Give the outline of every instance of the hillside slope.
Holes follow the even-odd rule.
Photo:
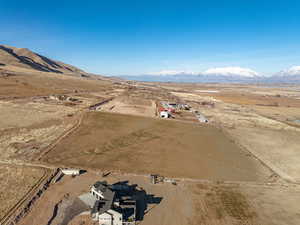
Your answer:
[[[13,66],[19,68],[31,69],[46,72],[63,73],[87,74],[83,70],[67,64],[57,61],[48,58],[31,51],[29,49],[12,47],[5,45],[0,45],[0,66]]]

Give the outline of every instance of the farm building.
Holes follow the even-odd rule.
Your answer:
[[[166,102],[161,102],[162,107],[164,110],[165,111],[169,111],[171,113],[175,113],[175,109],[177,109],[175,107]]]
[[[164,108],[164,109],[169,111],[173,113],[177,110],[189,110],[191,107],[189,105],[181,103],[175,103],[161,102],[162,108]]]
[[[159,106],[158,108],[159,116],[162,118],[168,118],[172,116],[172,114],[173,114],[180,110],[189,110],[190,108],[187,104],[175,103],[171,103],[162,101]]]
[[[161,111],[160,113],[160,117],[163,118],[169,118],[170,116],[170,112],[166,111]]]

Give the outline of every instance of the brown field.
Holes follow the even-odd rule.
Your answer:
[[[296,225],[300,224],[299,207],[299,164],[300,128],[294,121],[300,118],[300,93],[298,87],[267,87],[251,85],[217,84],[170,84],[128,82],[116,79],[97,77],[84,78],[77,76],[40,72],[23,68],[15,70],[15,74],[0,77],[0,143],[1,159],[10,165],[0,167],[0,217],[25,196],[28,191],[44,174],[43,170],[20,165],[26,165],[68,167],[88,169],[87,173],[75,178],[65,176],[57,183],[52,183],[49,187],[34,204],[27,215],[18,223],[22,225],[60,224],[58,219],[63,216],[65,207],[79,195],[89,190],[90,185],[101,178],[102,172],[114,172],[104,178],[111,182],[128,180],[131,184],[137,184],[149,193],[162,198],[160,204],[149,204],[144,219],[140,224],[147,225],[182,225]],[[155,102],[167,101],[187,103],[207,117],[211,125],[201,125],[195,118],[194,114],[186,111],[175,114],[175,119],[166,120],[150,118],[155,116]],[[144,174],[156,173],[163,176],[176,178],[176,185],[167,182],[154,185],[150,183],[149,177]],[[49,96],[54,94],[65,94],[80,99],[80,103],[56,101],[36,96]],[[100,112],[86,112],[89,106],[109,98],[114,99],[101,107]],[[83,217],[78,216],[68,224],[74,225],[93,224],[89,216]],[[214,102],[214,107],[208,107],[200,102]],[[57,217],[52,220],[57,204],[59,205]],[[80,115],[84,115],[81,125]]]
[[[125,115],[104,113],[87,113],[81,127],[67,138],[61,141],[43,160],[52,164],[82,167],[95,168],[105,170],[121,170],[122,172],[143,173],[158,173],[166,176],[221,180],[261,181],[270,175],[270,172],[246,152],[242,150],[229,139],[220,131],[212,127],[189,123],[185,123]]]
[[[233,185],[198,184],[192,186],[193,194],[195,215],[189,224],[206,225],[257,225],[284,225],[282,224],[297,225],[300,221],[300,217],[298,211],[299,192],[300,190],[298,187],[290,187],[278,185],[272,185],[268,186],[260,185]]]
[[[145,99],[139,97],[121,96],[114,99],[101,107],[101,111],[107,112],[111,112],[125,114],[136,115],[152,117],[155,117],[156,113],[156,106],[154,101],[153,100]]]
[[[0,99],[12,98],[15,97],[20,98],[36,96],[41,96],[53,94],[60,94],[74,92],[75,90],[79,92],[83,92],[102,91],[109,90],[111,86],[111,82],[94,80],[89,80],[81,78],[57,74],[41,73],[31,72],[31,73],[12,76],[6,77],[0,77]]]
[[[216,89],[221,91],[217,93],[184,92],[182,89],[181,92],[172,92],[185,101],[191,102],[195,109],[203,113],[212,123],[228,133],[234,140],[249,151],[279,174],[282,178],[294,182],[299,182],[299,154],[298,147],[300,143],[299,137],[300,133],[299,124],[297,125],[294,121],[300,117],[299,92],[290,87],[276,88],[268,88],[249,86],[245,86],[242,88],[231,86],[229,92],[228,87],[222,88],[220,84]],[[213,108],[204,107],[200,103],[204,101],[214,102],[215,104]]]
[[[1,201],[0,208],[0,221],[5,215],[18,201],[20,201],[23,196],[35,185],[44,174],[44,170],[36,168],[15,166],[2,164],[0,166],[0,203]]]
[[[299,99],[295,99],[283,96],[278,96],[262,95],[247,93],[240,93],[236,92],[230,93],[222,92],[224,93],[213,94],[209,94],[209,96],[211,96],[217,99],[227,103],[243,105],[252,105],[278,107],[278,106],[285,107],[300,107],[300,101]]]
[[[0,111],[2,112],[0,116],[0,139],[1,159],[7,159],[11,157],[22,159],[29,159],[32,152],[38,151],[46,146],[71,127],[74,119],[73,117],[68,117],[67,114],[75,114],[78,108],[55,104],[51,104],[47,102],[37,102],[21,100],[17,100],[13,101],[0,101]]]

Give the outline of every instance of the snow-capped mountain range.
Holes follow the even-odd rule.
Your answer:
[[[158,72],[154,72],[145,74],[146,75],[152,76],[154,75],[158,76],[181,75],[214,75],[229,76],[233,76],[252,77],[256,77],[260,75],[255,71],[247,68],[235,67],[223,67],[221,68],[213,68],[206,70],[202,72],[183,71],[171,70],[163,70]]]
[[[267,76],[260,74],[252,69],[239,67],[227,67],[211,68],[206,70],[202,72],[184,71],[170,70],[165,70],[157,72],[148,73],[140,75],[124,75],[120,77],[132,80],[145,81],[170,82],[228,82],[233,82],[240,83],[247,82],[270,82],[291,83],[295,82],[300,83],[300,66],[294,66],[287,69],[271,75]]]
[[[300,76],[300,66],[294,66],[292,67],[291,67],[285,70],[281,71],[277,74],[275,75],[278,76]]]

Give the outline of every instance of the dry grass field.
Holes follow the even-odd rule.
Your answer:
[[[0,166],[0,216],[4,215],[43,175],[43,170],[20,166],[23,162],[43,164],[47,166],[87,168],[89,172],[75,178],[65,177],[56,184],[51,184],[49,188],[34,204],[29,214],[20,221],[20,225],[56,224],[56,219],[49,223],[54,214],[55,205],[62,201],[66,204],[88,190],[91,184],[100,179],[103,171],[113,171],[106,179],[111,182],[128,180],[132,184],[137,184],[149,193],[163,198],[159,204],[149,204],[142,225],[179,225],[183,224],[192,225],[300,225],[299,205],[299,185],[286,181],[299,181],[299,163],[300,127],[294,121],[300,118],[300,95],[297,87],[267,87],[251,85],[225,84],[197,84],[147,83],[129,82],[100,77],[91,79],[84,77],[34,71],[24,68],[13,68],[14,74],[7,76],[0,76],[0,142],[1,160],[12,163],[8,166]],[[166,120],[155,118],[155,104],[159,101],[167,101],[187,103],[207,117],[211,125],[200,125],[192,112],[181,112],[175,115],[175,119]],[[65,94],[80,99],[82,103],[73,105],[38,97],[54,94]],[[169,183],[151,184],[148,176],[152,172],[163,176],[179,178],[176,186]],[[109,98],[114,99],[101,107],[100,112],[88,112],[89,106]],[[92,223],[88,217],[77,217],[70,223],[75,225]],[[214,102],[214,107],[206,107],[201,102]],[[76,126],[79,116],[82,112],[84,116],[81,124]],[[44,150],[53,143],[54,148],[44,154]],[[77,128],[60,140],[73,126]],[[263,163],[274,170],[276,174],[266,167]],[[36,160],[42,155],[41,161]]]
[[[36,168],[27,167],[23,167],[1,164],[0,167],[0,219],[26,194],[39,180],[44,174],[44,170]]]
[[[242,150],[229,139],[218,129],[208,126],[201,126],[198,124],[186,123],[126,115],[95,112],[96,113],[87,113],[80,128],[58,144],[54,149],[45,156],[43,160],[51,164],[108,170],[137,173],[158,173],[166,176],[221,180],[264,181],[271,173],[246,152]]]
[[[217,185],[197,184],[192,187],[194,196],[193,198],[194,200],[195,208],[194,210],[198,212],[194,218],[197,221],[191,221],[191,224],[200,224],[198,225],[214,224],[218,225],[225,224],[230,224],[234,225],[243,224],[257,224],[257,214],[254,210],[250,204],[248,199],[242,194],[240,190],[235,189],[231,187],[224,187],[221,185]]]
[[[283,87],[281,88],[268,88],[249,86],[245,86],[241,89],[233,86],[222,89],[222,84],[214,88],[220,92],[216,93],[186,92],[182,89],[181,92],[172,92],[183,100],[189,102],[198,110],[208,117],[210,122],[226,131],[236,142],[250,151],[280,175],[287,180],[295,182],[299,182],[299,154],[298,147],[300,143],[299,137],[300,133],[299,124],[297,125],[294,121],[300,118],[300,99],[299,101],[300,92],[295,89]],[[214,107],[211,108],[200,105],[205,101],[214,102]]]
[[[40,151],[73,126],[76,121],[75,115],[81,110],[96,102],[103,100],[107,96],[106,92],[113,94],[111,81],[89,79],[73,76],[53,73],[39,72],[22,68],[20,71],[10,72],[11,76],[2,76],[0,73],[0,109],[1,113],[0,118],[0,139],[1,159],[15,158],[25,160],[30,160],[32,154]],[[49,100],[49,96],[57,94],[66,94],[80,100],[78,103]],[[93,94],[98,93],[98,95]]]
[[[47,102],[37,102],[20,100],[14,101],[0,101],[0,111],[2,112],[0,116],[0,139],[1,159],[15,158],[22,159],[29,159],[31,154],[46,146],[72,126],[73,121],[73,117],[67,117],[71,114],[75,114],[78,108],[55,104],[51,104]]]
[[[299,208],[297,202],[300,200],[299,195],[300,191],[299,187],[290,187],[278,185],[244,185],[200,184],[190,186],[193,194],[192,198],[194,203],[195,216],[190,222],[190,224],[205,225],[278,225],[284,225],[282,224],[297,225],[300,221],[300,217],[298,211]]]
[[[53,73],[40,72],[38,73],[33,71],[27,74],[22,73],[7,77],[0,76],[0,99],[19,98],[29,97],[36,96],[43,96],[53,94],[74,93],[75,89],[78,92],[92,92],[94,91],[103,92],[107,90],[111,90],[111,82],[107,81],[99,80],[90,80],[82,78],[62,75]]]
[[[261,95],[253,93],[233,92],[221,92],[223,93],[210,94],[208,95],[213,97],[226,103],[236,104],[241,105],[253,105],[264,106],[268,106],[279,107],[277,106],[286,107],[300,107],[300,100],[293,99],[285,96],[268,95]]]

